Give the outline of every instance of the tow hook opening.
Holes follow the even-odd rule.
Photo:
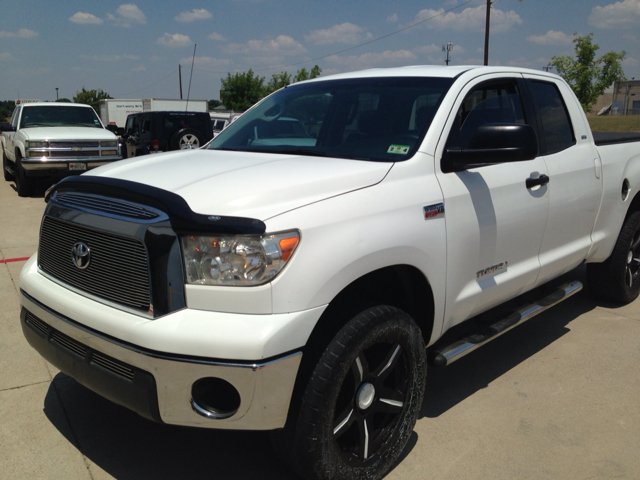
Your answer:
[[[192,393],[191,404],[194,411],[199,414],[207,418],[216,419],[223,419],[231,417],[238,411],[241,401],[239,393],[235,387],[227,381],[220,378],[212,377],[207,377],[197,380],[192,386]]]

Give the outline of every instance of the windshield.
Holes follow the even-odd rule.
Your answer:
[[[93,108],[76,107],[66,106],[38,106],[32,107],[24,106],[19,128],[47,126],[79,126],[103,128]]]
[[[388,77],[321,81],[289,86],[268,97],[229,126],[209,144],[208,148],[238,151],[327,156],[352,159],[383,161],[401,161],[411,157],[417,150],[445,93],[454,81],[448,78]]]

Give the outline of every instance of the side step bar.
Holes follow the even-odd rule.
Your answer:
[[[429,362],[432,366],[444,367],[489,342],[497,338],[504,333],[563,301],[582,290],[583,286],[578,280],[564,284],[551,294],[536,302],[523,307],[507,317],[485,328],[481,332],[470,335],[447,346],[441,348],[430,355]]]

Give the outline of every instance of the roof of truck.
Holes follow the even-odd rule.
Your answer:
[[[431,77],[454,78],[468,71],[474,70],[475,74],[506,73],[518,73],[543,75],[553,77],[557,76],[544,71],[515,67],[491,66],[476,66],[478,65],[460,66],[422,65],[417,65],[413,66],[409,66],[389,68],[375,68],[371,69],[318,77],[310,81],[357,78],[378,77]]]

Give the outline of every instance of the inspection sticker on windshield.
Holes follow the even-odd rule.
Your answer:
[[[410,146],[402,145],[398,145],[392,144],[389,148],[387,152],[387,153],[398,154],[406,154],[410,151]]]

